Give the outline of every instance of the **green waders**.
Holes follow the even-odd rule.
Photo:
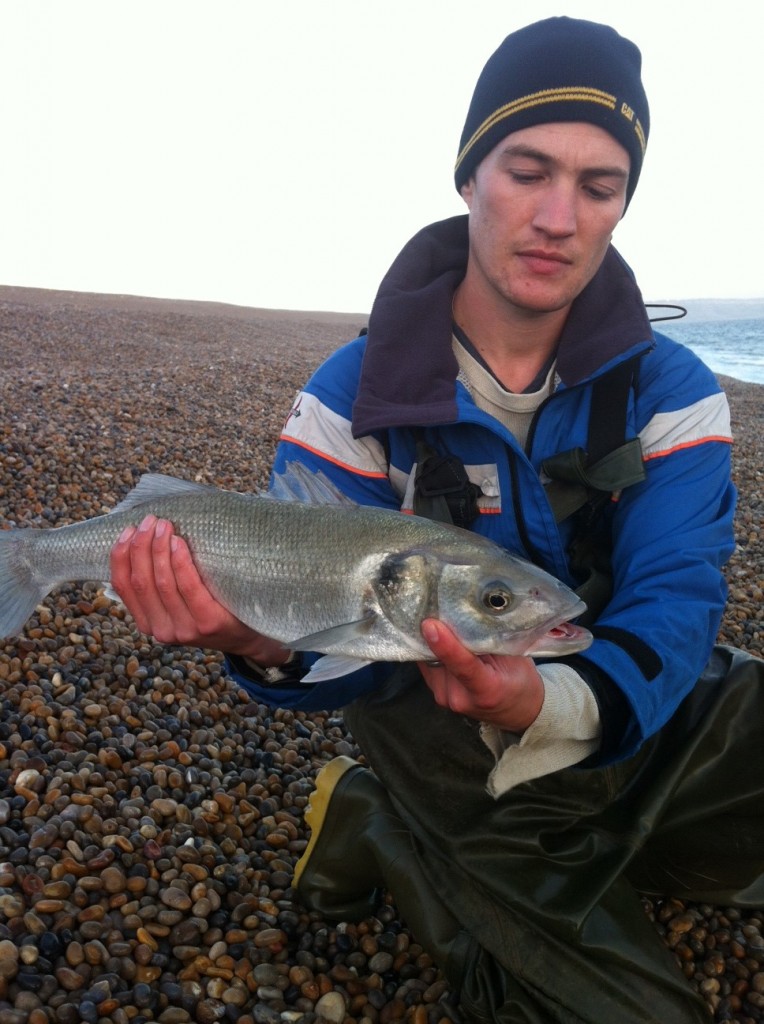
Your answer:
[[[418,921],[418,940],[428,947],[427,903],[438,921],[446,908],[460,926],[453,936],[433,936],[428,951],[449,961],[449,979],[460,991],[460,1006],[466,1020],[502,1024],[697,1024],[710,1019],[704,1003],[690,988],[642,908],[638,893],[651,893],[751,907],[764,907],[764,661],[718,646],[703,677],[669,723],[631,759],[600,769],[570,768],[521,785],[495,800],[484,789],[493,761],[474,722],[438,707],[413,664],[396,670],[385,687],[352,703],[345,711],[347,723],[410,833],[417,856],[408,858],[406,884],[391,890],[404,919]],[[453,950],[464,951],[455,974]]]

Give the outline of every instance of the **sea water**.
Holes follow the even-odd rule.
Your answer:
[[[745,381],[764,384],[764,318],[703,321],[669,321],[654,324],[655,330],[668,336],[690,348],[716,373]]]

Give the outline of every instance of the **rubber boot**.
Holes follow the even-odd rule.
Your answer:
[[[305,813],[305,820],[312,830],[308,846],[296,865],[293,883],[303,903],[329,920],[359,920],[373,913],[384,878],[373,854],[376,836],[391,833],[399,822],[396,816],[389,817],[385,805],[387,797],[383,787],[372,773],[349,757],[339,755],[322,768],[316,778],[316,786]]]
[[[412,835],[395,811],[384,788],[372,772],[348,757],[341,756],[332,760],[318,773],[315,789],[305,816],[311,828],[310,842],[295,868],[294,885],[302,902],[329,920],[360,920],[374,913],[381,888],[389,889],[408,928],[440,966],[452,987],[460,987],[465,964],[474,944],[441,900],[427,874]]]

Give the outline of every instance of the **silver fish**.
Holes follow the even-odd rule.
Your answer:
[[[157,474],[143,476],[134,490],[109,514],[54,529],[23,528],[0,532],[0,637],[18,634],[38,604],[54,588],[68,581],[108,581],[110,551],[123,529],[150,514],[170,520],[189,545],[203,580],[219,601],[251,627],[293,649],[323,653],[305,679],[306,683],[343,675],[373,661],[411,661],[433,657],[419,633],[422,619],[433,616],[447,623],[474,653],[557,656],[586,648],[592,640],[589,632],[568,622],[586,607],[570,589],[542,570],[472,532],[395,511],[357,505],[345,497],[325,478],[293,463],[268,495],[237,493]]]

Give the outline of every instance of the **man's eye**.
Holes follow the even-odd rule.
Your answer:
[[[586,186],[586,190],[591,197],[596,200],[603,201],[611,199],[615,194],[611,190],[589,185],[591,186]]]
[[[511,171],[510,175],[514,181],[520,184],[531,184],[539,181],[541,176],[537,173],[531,172],[523,172]]]

